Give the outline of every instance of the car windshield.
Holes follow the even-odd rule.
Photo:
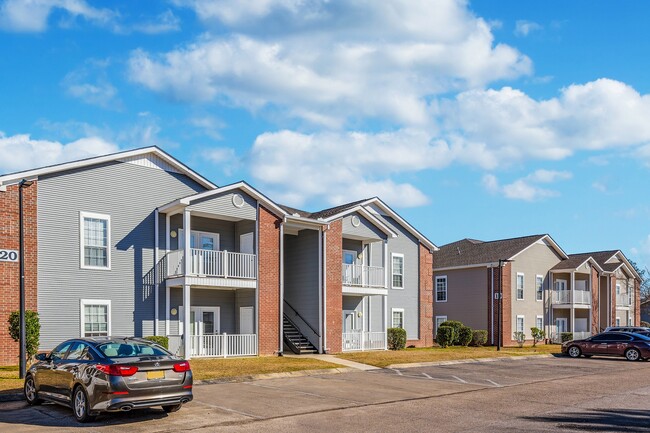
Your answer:
[[[102,344],[97,347],[98,350],[108,358],[121,358],[139,356],[169,356],[171,354],[159,346],[147,344],[148,343],[133,341],[128,341],[126,340],[122,342],[111,342]]]
[[[647,336],[647,334],[635,334],[636,336],[645,341],[650,341],[650,337]]]

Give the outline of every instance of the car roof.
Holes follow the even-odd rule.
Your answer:
[[[136,337],[131,337],[112,336],[108,337],[83,337],[70,339],[65,341],[82,341],[92,345],[97,346],[101,344],[110,343],[123,343],[127,341],[134,341],[148,343],[153,343],[150,341],[142,338]]]

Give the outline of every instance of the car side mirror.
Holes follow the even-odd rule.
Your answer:
[[[46,353],[40,353],[35,356],[35,358],[36,360],[41,361],[46,361],[50,359]]]

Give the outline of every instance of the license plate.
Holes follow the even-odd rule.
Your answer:
[[[148,371],[147,374],[147,378],[148,380],[155,379],[160,379],[165,377],[165,375],[164,371]]]

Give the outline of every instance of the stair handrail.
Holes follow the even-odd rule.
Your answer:
[[[314,329],[309,322],[307,322],[305,318],[301,316],[298,312],[288,301],[284,300],[284,302],[293,312],[294,313],[313,331],[316,336],[320,337],[320,336],[319,332]],[[287,315],[287,319],[299,330],[299,329]]]

